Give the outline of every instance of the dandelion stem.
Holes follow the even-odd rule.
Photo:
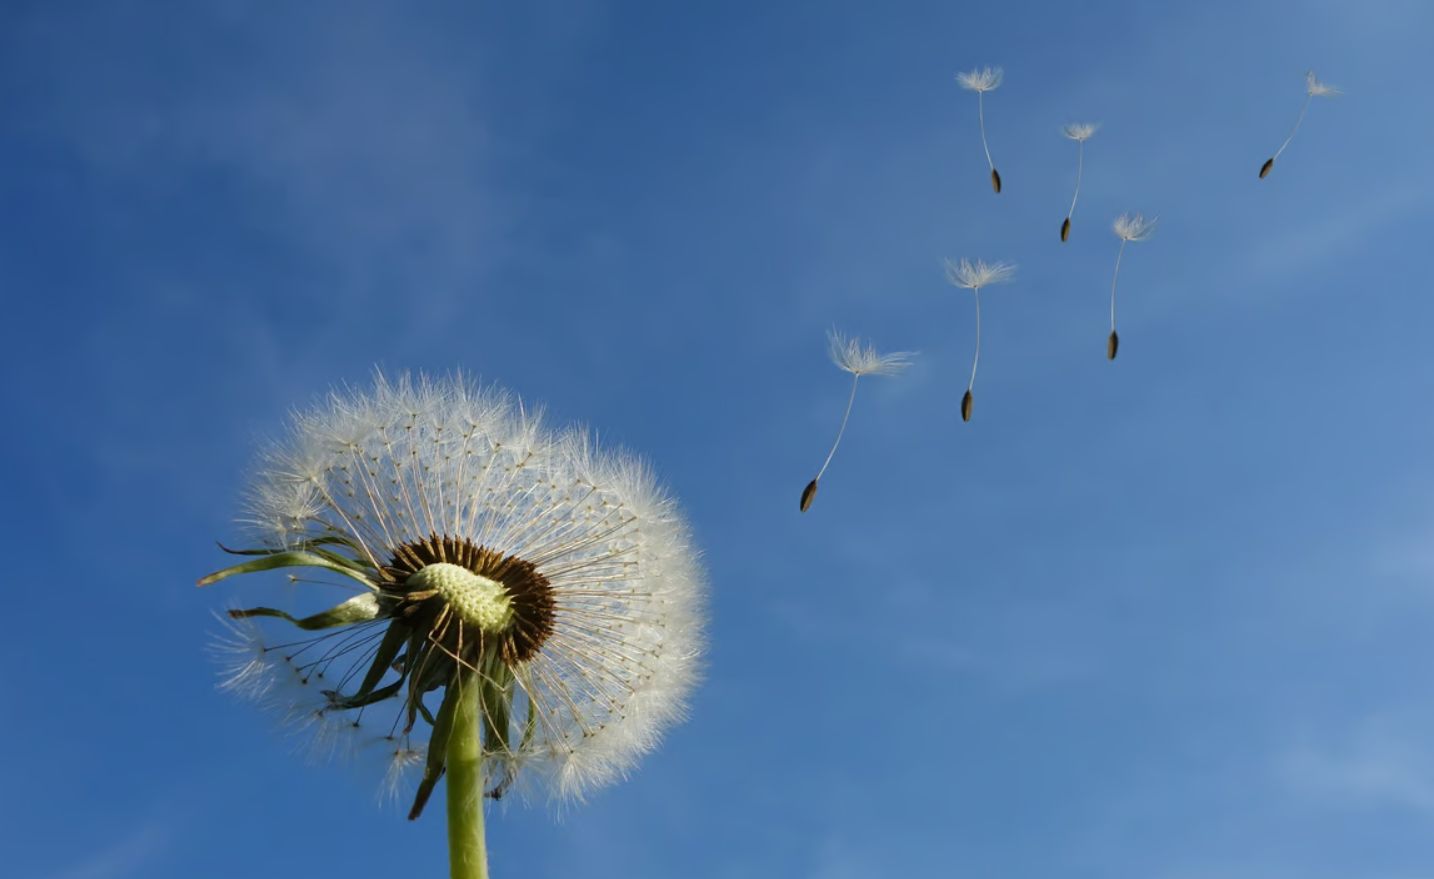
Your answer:
[[[1075,192],[1068,214],[1067,219],[1072,216],[1080,190],[1082,170],[1083,170],[1083,140],[1078,141],[1078,171]]]
[[[973,368],[970,381],[968,384],[968,392],[972,390],[974,383],[979,356],[980,340],[980,316],[979,293],[979,287],[974,288],[976,307],[976,337],[975,354],[973,358]]]
[[[1307,100],[1289,136],[1272,158],[1273,162],[1284,150],[1295,135],[1312,101],[1313,93],[1310,93]]]
[[[978,117],[980,121],[980,127],[984,151],[988,160],[988,164],[994,172],[994,165],[989,152],[984,127],[983,96],[983,91],[978,91]]]
[[[1128,239],[1122,238],[1122,244],[1118,254],[1117,263],[1115,270],[1115,275],[1113,279],[1111,299],[1111,330],[1115,333],[1115,297],[1119,271],[1124,248],[1128,242]]]
[[[835,442],[827,458],[814,481],[819,480],[824,473],[833,457],[839,443],[844,433],[854,401],[857,384],[861,374],[854,374],[853,383],[845,413]]]
[[[446,773],[450,870],[451,879],[488,879],[488,875],[483,808],[482,700],[483,680],[476,671],[464,671],[450,687],[456,688],[456,702],[447,749]]]

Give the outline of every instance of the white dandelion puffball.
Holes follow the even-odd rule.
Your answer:
[[[987,263],[983,260],[972,261],[964,258],[958,264],[948,259],[945,263],[948,282],[954,286],[968,288],[975,290],[991,284],[1009,282],[1014,276],[1017,266],[1003,262]]]
[[[1307,91],[1310,96],[1319,96],[1330,97],[1342,94],[1341,90],[1336,87],[1329,85],[1318,80],[1314,71],[1311,70],[1306,73],[1306,81]]]
[[[897,352],[881,355],[871,345],[863,346],[858,338],[848,338],[833,328],[828,333],[829,356],[837,367],[856,376],[867,375],[897,375],[910,365],[915,352]]]
[[[1153,233],[1158,223],[1158,218],[1147,219],[1140,213],[1132,214],[1128,212],[1118,217],[1114,222],[1112,228],[1116,235],[1124,240],[1136,242],[1148,239]]]
[[[704,647],[705,583],[686,522],[646,465],[628,454],[597,449],[582,429],[552,432],[512,396],[461,377],[387,380],[379,374],[372,389],[335,391],[312,409],[294,415],[288,436],[264,450],[248,484],[246,525],[258,546],[238,551],[257,558],[202,579],[201,586],[238,573],[302,566],[356,596],[302,620],[266,607],[234,612],[227,686],[303,724],[357,731],[391,745],[393,774],[411,767],[423,773],[413,819],[442,775],[450,696],[463,685],[481,686],[483,767],[490,798],[515,790],[569,800],[624,776],[685,713]],[[307,633],[268,639],[256,617],[286,620]]]
[[[989,66],[957,74],[957,80],[962,88],[979,92],[997,89],[1003,80],[1003,69],[999,67],[993,68]]]

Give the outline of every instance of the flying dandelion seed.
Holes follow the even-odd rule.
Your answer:
[[[858,380],[863,375],[897,375],[908,366],[915,352],[898,352],[880,356],[873,347],[862,347],[859,339],[848,339],[834,329],[828,332],[829,355],[837,367],[853,375],[852,387],[845,413],[834,444],[818,474],[803,490],[800,502],[800,512],[806,512],[816,496],[819,480],[828,467],[844,433],[853,405]]]
[[[966,89],[976,91],[978,95],[978,114],[983,146],[991,171],[991,181],[995,193],[1000,194],[1002,186],[1001,178],[992,161],[984,128],[983,94],[987,91],[994,90],[1000,86],[1003,76],[1003,69],[987,67],[986,68],[958,74],[957,79],[960,85]]]
[[[1306,73],[1307,99],[1290,134],[1274,155],[1263,164],[1258,175],[1262,180],[1271,170],[1276,160],[1287,147],[1297,131],[1312,101],[1314,96],[1331,97],[1341,95],[1341,90],[1317,80],[1313,70]]]
[[[323,737],[369,735],[391,753],[388,789],[396,791],[418,773],[409,819],[417,819],[441,777],[446,777],[452,877],[487,877],[482,801],[514,791],[570,800],[624,776],[684,714],[703,646],[704,584],[685,521],[643,463],[627,455],[597,450],[581,430],[552,433],[509,395],[462,378],[388,381],[380,375],[373,390],[335,392],[322,404],[294,417],[288,438],[264,450],[248,489],[248,522],[255,546],[234,552],[254,558],[201,579],[202,586],[242,573],[301,567],[344,580],[353,598],[302,619],[268,607],[233,611],[229,638],[217,646],[227,657],[224,687]],[[294,638],[270,639],[259,622],[287,621],[301,631]]]
[[[1078,142],[1078,170],[1074,196],[1068,214],[1061,227],[1060,237],[1062,242],[1066,242],[1069,235],[1074,208],[1079,195],[1083,168],[1083,145],[1096,131],[1099,127],[1099,123],[1068,124],[1062,128],[1063,135]]]
[[[976,311],[976,339],[971,378],[961,404],[962,421],[970,421],[973,404],[973,389],[979,357],[980,343],[980,316],[979,289],[990,284],[1007,282],[1013,278],[1017,266],[1000,262],[989,264],[981,260],[974,262],[964,259],[959,264],[946,260],[945,266],[948,282],[954,286],[972,289],[975,295]]]
[[[1132,215],[1126,212],[1116,219],[1113,225],[1114,233],[1123,240],[1118,255],[1112,287],[1111,300],[1111,332],[1108,338],[1107,353],[1109,360],[1115,360],[1120,339],[1116,331],[1115,312],[1115,295],[1123,252],[1126,244],[1145,240],[1151,236],[1158,222],[1158,218],[1147,220],[1139,213]]]

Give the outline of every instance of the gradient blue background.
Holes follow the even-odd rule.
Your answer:
[[[215,690],[211,610],[256,594],[241,580],[198,591],[193,579],[227,563],[212,541],[235,538],[236,499],[255,444],[328,388],[386,371],[469,369],[649,457],[690,514],[713,583],[711,672],[692,715],[631,779],[561,817],[515,805],[489,819],[495,877],[1087,877],[1105,879],[1413,879],[1434,876],[1434,518],[1430,234],[1434,226],[1428,55],[1434,8],[1425,2],[1001,3],[389,3],[7,2],[0,13],[0,450],[8,671],[0,713],[0,874],[31,879],[446,875],[442,812],[410,825],[348,767],[306,765],[261,714]],[[901,379],[863,379],[850,428],[810,513],[796,507],[839,422],[849,383],[824,356],[831,325],[921,357]],[[983,349],[973,422],[958,419],[973,336],[971,295],[944,284],[942,257],[1016,261],[1018,280],[983,297]],[[1157,235],[1124,255],[1119,361],[1104,360],[1114,216],[1129,209],[1162,216]],[[1007,70],[985,116],[1005,193],[991,194],[972,95],[953,76],[984,64]],[[1268,180],[1255,175],[1295,121],[1308,67],[1348,94],[1317,102]],[[1074,182],[1076,150],[1059,125],[1098,120],[1069,244],[1056,237]]]

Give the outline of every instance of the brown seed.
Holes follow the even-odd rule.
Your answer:
[[[1109,360],[1115,360],[1119,343],[1118,334],[1113,330],[1108,339],[1107,351]]]
[[[813,501],[818,489],[818,479],[813,479],[804,489],[801,496],[800,507],[801,512],[807,511]]]
[[[1262,179],[1265,178],[1272,168],[1275,159],[1271,158],[1265,162],[1260,171],[1258,176]]]
[[[1071,221],[1069,217],[1067,217],[1062,224],[1060,236],[1062,242],[1067,242],[1068,237],[1071,226]]]
[[[972,391],[968,390],[963,397],[961,405],[961,412],[963,421],[969,421],[971,417],[973,401]]]
[[[991,178],[993,188],[996,194],[1000,194],[1002,186],[1001,178],[998,172],[992,167]]]

